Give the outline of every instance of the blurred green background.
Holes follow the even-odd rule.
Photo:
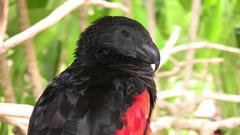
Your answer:
[[[108,15],[124,15],[124,13],[116,9],[111,9],[95,5],[86,5],[82,11],[76,10],[72,12],[56,24],[45,30],[33,38],[37,61],[42,82],[40,82],[43,88],[58,74],[69,65],[73,60],[73,54],[76,47],[76,43],[84,27],[100,17]],[[240,48],[240,0],[202,0],[199,25],[195,41],[205,41],[217,43],[236,48]],[[200,49],[195,52],[194,58],[204,58],[219,57],[224,58],[224,62],[220,63],[207,65],[207,76],[203,77],[197,76],[206,70],[206,65],[202,64],[198,64],[194,65],[191,79],[194,83],[188,87],[195,92],[193,93],[201,94],[205,89],[214,92],[221,92],[229,94],[240,94],[240,55],[213,49]],[[174,26],[178,25],[181,29],[181,33],[176,45],[185,44],[189,42],[188,36],[191,22],[192,0],[153,0],[153,11],[156,25],[154,29],[155,31],[155,41],[161,52],[161,50],[170,36]],[[6,56],[11,73],[12,84],[17,103],[29,104],[34,105],[35,103],[33,93],[33,89],[31,85],[31,80],[27,66],[27,61],[25,55],[24,47],[20,45],[7,52]],[[62,0],[27,0],[27,10],[31,25],[36,23],[51,13],[51,12],[66,1]],[[149,24],[147,6],[149,0],[132,0],[130,8],[132,17],[149,29]],[[17,4],[15,0],[9,0],[9,13],[8,24],[6,34],[6,39],[20,32],[19,15],[18,16]],[[159,91],[175,88],[183,82],[184,74],[181,72],[171,76],[158,78],[157,82]],[[234,103],[220,102],[221,115],[223,118],[239,116],[240,112],[239,105]],[[0,135],[12,135],[12,127],[6,124],[0,123]],[[168,71],[174,68],[174,63],[168,60],[158,72]],[[174,55],[174,59],[181,61],[186,59],[186,52],[181,52]],[[238,128],[225,130],[225,135],[240,135]],[[5,102],[4,89],[0,86],[0,102]],[[173,134],[173,129],[168,129],[158,134],[167,135]],[[196,135],[196,132],[184,131],[180,135]],[[122,0],[109,0],[109,2],[115,2],[124,3]],[[79,20],[81,15],[85,16],[84,24],[80,23],[84,20]],[[169,102],[176,102],[174,100]]]

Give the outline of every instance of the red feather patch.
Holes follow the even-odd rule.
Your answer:
[[[131,107],[127,109],[127,110],[124,114],[124,118],[123,116],[122,120],[125,124],[122,129],[116,131],[116,135],[143,135],[147,122],[148,116],[149,118],[150,108],[150,97],[148,91],[149,90],[146,90],[139,95],[133,97],[135,101]],[[149,126],[147,130],[147,135],[151,135],[151,131]]]

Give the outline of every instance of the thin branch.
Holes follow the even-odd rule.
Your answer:
[[[8,123],[12,125],[17,126],[18,128],[14,127],[16,129],[14,129],[16,133],[21,134],[27,135],[27,126],[28,128],[29,119],[33,109],[33,106],[29,105],[20,104],[6,103],[0,103],[0,121],[3,122]],[[18,129],[19,128],[20,128],[20,130]]]
[[[171,115],[175,115],[178,111],[177,109],[179,109],[176,107],[178,106],[172,103],[170,103],[166,101],[162,100],[158,100],[157,103],[158,107],[165,110],[171,114]]]
[[[128,8],[123,5],[119,3],[112,2],[108,2],[103,0],[89,0],[87,4],[99,5],[100,6],[107,8],[111,8],[119,10],[125,13],[126,13],[130,12]]]
[[[176,75],[183,69],[186,64],[188,64],[188,61],[183,61],[179,62],[174,62],[175,65],[174,68],[169,71],[162,71],[157,73],[156,76],[158,78],[168,77],[171,76]],[[223,58],[210,58],[208,59],[194,59],[193,62],[192,60],[193,64],[198,64],[200,63],[205,64],[214,63],[212,64],[216,63],[220,63],[225,61],[224,60]]]
[[[162,53],[161,57],[161,61],[160,66],[161,67],[168,61],[170,54],[171,56],[171,51],[174,46],[176,43],[180,35],[180,32],[181,30],[179,26],[175,26],[173,29],[173,30],[170,37],[169,38],[166,43],[164,48],[161,50],[161,55]]]
[[[82,32],[83,30],[84,32],[85,28],[87,28],[88,24],[87,13],[86,12],[87,8],[85,4],[84,4],[78,8],[79,18],[79,25]]]
[[[13,117],[26,118],[30,118],[31,112],[32,114],[33,107],[34,106],[21,104],[5,103],[0,103],[0,116],[9,116]]]
[[[153,133],[157,133],[155,132],[165,129],[171,128],[174,121],[173,117],[167,116],[158,118],[154,121],[152,121],[150,126]]]
[[[0,115],[0,121],[5,123],[9,123],[10,124],[18,127],[22,133],[19,134],[22,134],[27,135],[27,131],[29,122],[29,119],[24,118],[20,118],[12,117],[4,116],[4,117]]]
[[[240,95],[227,94],[219,93],[206,93],[208,94],[204,94],[203,97],[203,98],[208,99],[219,100],[220,101],[231,102],[240,103]]]
[[[158,100],[164,100],[168,98],[179,97],[180,96],[184,96],[189,93],[188,91],[179,89],[174,89],[170,90],[163,90],[162,92],[158,92],[157,95]]]
[[[0,10],[1,8],[0,17],[0,45],[2,44],[4,37],[6,29],[7,23],[8,9],[8,0],[1,0],[0,3]]]
[[[233,53],[239,55],[240,55],[240,49],[232,47],[231,47],[224,45],[215,43],[205,42],[193,42],[195,43],[191,43],[192,49],[196,49],[209,48],[219,50],[228,52]],[[175,54],[182,51],[187,51],[190,49],[184,44],[180,45],[179,45],[175,47],[171,50],[171,54]]]
[[[32,26],[24,31],[14,36],[7,40],[2,44],[4,45],[0,47],[0,54],[2,54],[4,53],[11,48],[12,48],[18,45],[24,41],[35,36],[35,35],[53,25],[63,18],[63,17],[67,15],[72,11],[85,3],[84,2],[83,0],[69,0],[67,1],[56,9],[48,16]],[[124,12],[128,12],[128,9],[124,6],[118,3],[109,2],[101,0],[89,0],[88,3],[89,4],[93,4],[102,6],[108,8],[112,8],[120,10]]]
[[[9,66],[6,59],[4,54],[0,54],[0,83],[1,85],[4,90],[4,94],[7,102],[15,102],[15,97],[13,89],[12,84],[11,76]],[[1,8],[0,17],[0,50],[1,52],[1,47],[3,47],[3,41],[7,25],[8,11],[8,0],[0,0],[0,10]]]
[[[131,13],[132,9],[132,0],[123,0],[124,5],[129,9],[129,12],[125,12],[125,16],[126,16],[130,18],[132,18],[132,11]]]
[[[14,129],[15,130],[17,134],[22,134],[27,135],[27,132],[29,121],[30,116],[33,110],[33,106],[24,104],[20,104],[6,103],[0,103],[0,122],[8,123],[17,127],[19,127]]]
[[[161,117],[156,120],[151,122],[151,128],[153,132],[156,132],[163,129],[168,128],[179,126],[180,127],[183,129],[198,130],[202,130],[202,128],[204,128],[212,131],[213,132],[217,129],[222,128],[229,129],[238,127],[240,124],[240,118],[236,117],[237,118],[229,118],[224,120],[214,121],[203,119],[184,119],[182,117],[179,121],[175,121],[175,119],[176,118],[168,116],[170,117],[164,116],[166,117]]]
[[[229,94],[217,93],[205,93],[203,95],[199,96],[198,96],[200,102],[203,100],[207,99],[211,99],[221,101],[229,102],[240,103],[240,95]],[[167,98],[171,98],[185,96],[188,94],[191,94],[191,92],[185,90],[179,89],[173,89],[171,90],[163,90],[162,92],[158,92],[157,95],[159,101],[166,100]]]
[[[201,0],[193,0],[192,3],[192,12],[191,21],[188,38],[190,43],[194,42],[196,40],[197,34],[199,23],[200,18],[201,4]],[[185,68],[184,73],[183,88],[188,88],[189,84],[189,82],[191,79],[193,67],[193,61],[195,53],[195,49],[192,49],[192,45],[190,44],[187,45],[189,46],[186,46],[190,49],[188,50],[186,58],[188,62],[187,66]]]
[[[154,42],[155,40],[156,42],[156,33],[155,28],[156,30],[156,24],[155,13],[154,0],[146,0],[147,18],[148,16],[148,26],[149,32]]]
[[[25,54],[26,54],[28,70],[30,74],[30,80],[33,87],[33,91],[35,99],[36,101],[42,93],[42,85],[41,76],[39,70],[34,47],[33,38],[30,38],[23,43],[25,48]],[[25,0],[17,0],[17,4],[19,16],[20,26],[21,26],[21,30],[23,30],[27,29],[30,25],[29,19],[28,17],[28,13],[26,5]]]

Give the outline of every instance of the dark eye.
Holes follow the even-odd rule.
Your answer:
[[[106,48],[105,48],[98,50],[98,53],[102,55],[106,55],[110,54],[110,50]]]
[[[120,32],[126,37],[129,37],[129,33],[126,31],[124,30]]]

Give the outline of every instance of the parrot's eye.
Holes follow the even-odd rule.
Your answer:
[[[129,37],[129,33],[126,31],[124,30],[120,32],[126,37]]]
[[[109,55],[110,54],[110,50],[106,48],[101,48],[103,49],[99,49],[98,52],[99,54],[104,55]]]

